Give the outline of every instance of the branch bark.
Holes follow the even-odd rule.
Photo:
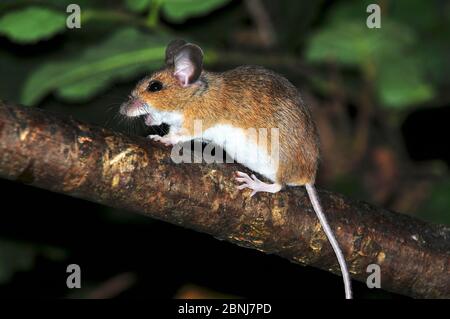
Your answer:
[[[235,169],[246,170],[236,164],[176,164],[171,161],[170,149],[142,138],[128,136],[99,127],[81,123],[73,119],[48,113],[39,109],[8,105],[0,102],[0,177],[103,204],[135,211],[151,217],[210,234],[217,238],[227,240],[238,245],[278,255],[296,263],[306,264],[340,274],[336,258],[321,228],[303,188],[293,188],[274,194],[259,194],[250,199],[248,191],[237,191],[232,176]],[[318,190],[325,211],[345,254],[352,277],[363,282],[367,279],[366,267],[373,263],[381,265],[381,283],[383,289],[414,297],[450,298],[450,228],[442,225],[432,225],[405,215],[396,213],[361,202],[348,199],[336,193]]]

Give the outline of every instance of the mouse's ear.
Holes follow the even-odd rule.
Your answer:
[[[202,71],[203,53],[200,47],[196,45],[188,43],[179,48],[175,54],[173,60],[174,71],[174,75],[179,81],[182,86],[187,86],[193,83],[198,80]]]
[[[177,40],[172,40],[167,46],[165,53],[165,61],[166,65],[170,67],[173,66],[174,62],[174,56],[183,45],[187,44],[187,42],[181,39],[175,39]]]

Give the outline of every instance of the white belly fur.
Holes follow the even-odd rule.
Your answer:
[[[265,147],[260,146],[246,134],[246,130],[228,125],[221,125],[223,124],[206,129],[203,133],[203,141],[209,141],[221,147],[237,162],[264,176],[272,181],[275,181],[277,170],[277,162],[272,159],[265,148]]]

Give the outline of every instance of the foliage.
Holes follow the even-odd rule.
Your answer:
[[[203,16],[228,4],[230,0],[119,0],[117,9],[107,9],[105,1],[93,2],[81,0],[83,31],[90,30],[92,37],[80,39],[79,32],[65,28],[65,7],[70,1],[43,0],[39,6],[33,5],[14,6],[7,2],[3,5],[6,13],[0,16],[0,33],[19,45],[46,41],[62,33],[66,34],[65,42],[73,46],[71,54],[64,53],[59,56],[43,56],[23,84],[20,102],[29,105],[36,105],[47,95],[52,92],[65,101],[84,101],[107,89],[115,82],[133,78],[148,70],[158,66],[162,49],[170,37],[171,30],[161,27],[160,16],[176,24],[182,23],[190,18]],[[441,67],[445,54],[439,55],[434,52],[445,52],[440,44],[443,40],[431,34],[437,27],[449,29],[450,25],[437,21],[433,17],[439,14],[437,6],[429,6],[418,0],[408,1],[389,1],[384,3],[382,9],[382,28],[370,30],[365,23],[368,14],[365,9],[371,0],[339,2],[329,10],[322,25],[312,33],[305,49],[305,58],[311,63],[335,62],[345,68],[358,68],[365,78],[373,81],[381,106],[402,109],[432,100],[436,95],[436,89],[443,80]],[[442,50],[422,50],[423,47],[437,48]],[[286,8],[287,1],[282,1],[280,7]],[[284,30],[294,35],[297,30]],[[107,37],[99,44],[98,37]],[[313,79],[313,83],[321,83],[320,79]],[[290,20],[299,18],[290,14]],[[413,9],[417,14],[406,12]],[[284,38],[293,38],[283,34]]]
[[[139,16],[123,14],[118,11],[97,8],[98,3],[82,2],[82,30],[86,28],[92,30],[92,37],[87,41],[79,37],[76,30],[66,29],[66,13],[62,9],[71,2],[46,0],[39,7],[31,5],[19,9],[15,8],[0,17],[0,32],[19,45],[27,43],[31,44],[48,40],[60,33],[65,33],[70,50],[63,47],[61,56],[49,54],[37,63],[23,83],[20,98],[21,103],[27,105],[37,105],[44,97],[53,92],[63,101],[74,102],[86,101],[109,87],[115,82],[132,79],[145,72],[159,67],[163,60],[164,49],[170,38],[167,32],[157,27],[158,11],[162,11],[169,20],[179,23],[191,17],[201,16],[226,4],[229,0],[192,0],[188,1],[178,0],[126,0],[123,4],[124,9],[137,13],[148,11],[149,18],[147,22]],[[98,30],[93,26],[100,21],[104,26],[104,30]],[[143,31],[139,26],[139,22],[143,25],[147,25],[147,31]],[[98,37],[106,37],[104,41],[98,41]]]
[[[142,12],[146,10],[151,6],[160,8],[168,19],[173,22],[182,22],[191,17],[200,16],[222,6],[231,0],[126,0],[126,4],[129,9],[136,12]]]
[[[129,10],[136,12],[142,12],[148,8],[150,4],[151,0],[125,0],[126,5]]]
[[[19,11],[13,11],[1,17],[0,22],[0,32],[6,35],[13,41],[20,43],[30,43],[49,38],[62,31],[65,29],[65,25],[66,17],[64,13],[45,8],[31,6]]]
[[[143,34],[134,29],[123,29],[115,33],[108,39],[102,43],[87,48],[75,56],[61,61],[52,60],[40,66],[26,81],[22,95],[22,103],[29,105],[35,104],[46,94],[55,90],[59,97],[71,101],[79,101],[88,99],[118,79],[128,79],[144,71],[158,67],[162,62],[167,39],[160,37]]]
[[[415,49],[423,44],[422,32],[427,30],[414,30],[403,18],[405,9],[410,15],[409,1],[398,1],[393,12],[386,13],[382,10],[382,25],[380,29],[368,29],[365,23],[367,16],[365,8],[371,1],[362,1],[357,5],[351,2],[343,3],[333,11],[324,26],[313,35],[306,53],[307,60],[314,62],[333,61],[344,66],[360,68],[367,78],[373,79],[376,84],[377,94],[383,106],[393,108],[405,108],[429,101],[435,97],[435,87],[438,83],[430,83],[428,75],[432,71],[426,61],[438,58],[433,51],[426,52]],[[413,16],[418,20],[423,19],[432,24],[436,22],[429,19],[429,14],[423,15],[421,13]],[[422,10],[422,6],[414,6],[418,10]],[[428,38],[428,42],[439,41]],[[428,26],[423,20],[421,25]],[[390,9],[387,4],[385,10]],[[417,0],[412,2],[417,4]]]
[[[162,8],[164,12],[171,21],[178,22],[183,22],[188,18],[192,16],[198,16],[211,11],[214,9],[222,6],[231,0],[193,0],[189,1],[183,0],[162,0],[163,4]]]

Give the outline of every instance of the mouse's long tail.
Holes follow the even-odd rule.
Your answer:
[[[337,241],[331,228],[330,227],[320,204],[315,187],[311,184],[306,184],[305,186],[313,207],[316,214],[327,237],[337,257],[341,270],[344,282],[345,292],[346,299],[352,299],[352,292],[350,276],[347,267],[345,259]]]

